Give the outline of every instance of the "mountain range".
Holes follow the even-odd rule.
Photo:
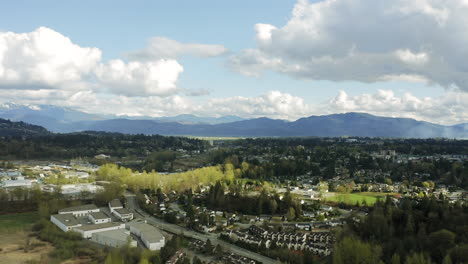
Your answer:
[[[31,106],[11,104],[2,104],[0,108],[0,118],[16,121],[21,121],[35,125],[42,126],[53,132],[64,133],[84,131],[100,131],[133,134],[185,135],[198,136],[239,137],[284,137],[291,136],[304,137],[309,136],[328,137],[349,136],[372,137],[423,138],[443,137],[448,138],[468,138],[468,124],[460,124],[452,126],[445,126],[407,118],[399,118],[381,117],[363,113],[351,113],[304,117],[294,121],[290,121],[266,118],[245,119],[235,116],[229,116],[216,118],[208,117],[200,117],[193,115],[182,115],[171,117],[152,118],[148,117],[123,117],[89,114],[68,108],[46,105]]]

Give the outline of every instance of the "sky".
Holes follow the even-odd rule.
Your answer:
[[[447,125],[468,123],[468,0],[326,0],[318,1],[296,0],[218,1],[214,0],[134,1],[48,1],[18,0],[3,3],[0,12],[0,102],[36,105],[45,104],[64,106],[91,113],[130,116],[172,116],[183,114],[214,116],[237,115],[245,118],[266,117],[291,120],[306,116],[351,112],[365,112],[381,116],[406,117]]]

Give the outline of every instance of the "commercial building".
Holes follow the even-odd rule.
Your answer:
[[[165,238],[157,228],[150,225],[146,223],[140,222],[131,222],[126,224],[127,229],[129,229],[131,233],[139,237],[145,246],[150,250],[160,250],[165,244]]]
[[[71,207],[59,210],[58,214],[72,214],[76,217],[84,216],[88,216],[91,213],[100,211],[98,207],[96,205],[92,204],[86,204],[88,205],[83,205],[79,206]]]
[[[58,227],[65,232],[72,230],[74,228],[82,226],[73,214],[54,214],[56,215],[51,215],[50,220],[53,223]]]
[[[88,215],[89,220],[94,224],[106,223],[111,222],[111,218],[109,216],[102,212],[93,212]]]
[[[119,199],[114,199],[110,201],[108,205],[111,213],[114,213],[114,210],[118,209],[122,209],[123,207],[122,203],[121,202]]]
[[[94,233],[102,232],[107,231],[121,229],[125,228],[125,224],[121,223],[111,222],[108,223],[85,225],[73,228],[73,231],[80,233],[83,238],[87,238],[87,239],[91,238]]]
[[[5,180],[1,182],[0,186],[4,188],[17,188],[21,187],[26,188],[30,188],[32,185],[32,181],[30,180],[26,180],[22,179],[20,180]]]
[[[120,208],[122,209],[115,209],[113,212],[114,215],[119,219],[124,222],[127,222],[132,220],[133,218],[133,213],[129,211],[129,210],[125,208]]]

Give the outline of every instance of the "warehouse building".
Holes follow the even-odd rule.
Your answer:
[[[130,232],[140,238],[144,245],[150,250],[160,250],[165,244],[165,239],[161,232],[155,227],[143,222],[132,222],[126,224],[126,228],[130,230]]]
[[[50,216],[50,221],[56,225],[58,227],[65,232],[72,230],[74,228],[82,226],[73,214],[56,214]]]
[[[121,223],[111,222],[107,223],[86,225],[85,225],[73,228],[73,231],[80,233],[82,237],[87,239],[91,238],[94,233],[102,232],[107,231],[121,229],[125,228],[125,224]]]
[[[91,213],[95,212],[99,212],[100,210],[96,205],[92,204],[86,204],[88,205],[83,205],[72,207],[62,209],[57,212],[60,214],[72,214],[76,217],[87,216]]]
[[[98,224],[111,222],[111,218],[109,216],[102,212],[93,212],[88,215],[89,220],[94,224]]]

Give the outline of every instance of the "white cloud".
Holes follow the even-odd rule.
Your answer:
[[[179,74],[183,72],[183,67],[175,60],[170,60],[160,59],[160,60],[148,62],[132,62],[126,63],[121,60],[112,60],[105,64],[101,64],[96,68],[95,73],[99,81],[101,86],[105,87],[107,92],[116,93],[127,95],[138,95],[142,96],[149,95],[157,95],[164,96],[176,93],[178,91],[176,84]]]
[[[144,49],[132,52],[128,54],[129,58],[135,60],[139,60],[143,61],[172,58],[176,58],[182,55],[191,55],[204,58],[205,57],[212,57],[219,56],[226,53],[227,49],[221,45],[215,45],[192,43],[182,43],[168,38],[162,37],[154,37],[149,40],[148,45]]]
[[[32,86],[54,88],[60,87],[71,82],[75,82],[80,81],[90,74],[94,68],[101,59],[101,51],[96,48],[81,47],[72,43],[70,39],[57,32],[45,27],[41,27],[29,33],[0,32],[0,86]]]
[[[462,0],[443,1],[431,0],[417,0],[413,1],[401,0],[390,1],[386,0],[327,0],[311,3],[305,0],[298,0],[288,22],[280,27],[267,24],[259,24],[255,26],[256,31],[257,47],[253,49],[247,49],[229,58],[229,67],[246,75],[257,76],[266,70],[272,70],[299,78],[317,80],[374,82],[397,77],[418,76],[419,80],[425,80],[447,87],[455,86],[468,91],[468,69],[466,62],[468,55],[468,5]]]
[[[176,84],[179,76],[183,71],[183,67],[174,59],[155,59],[142,62],[138,61],[131,61],[127,62],[117,59],[106,62],[102,61],[101,56],[102,52],[97,48],[81,47],[73,42],[67,37],[51,29],[45,27],[41,27],[32,32],[26,33],[0,32],[0,89],[19,89],[27,90],[25,94],[32,94],[34,89],[39,93],[65,93],[92,90],[99,93],[105,92],[111,94],[122,94],[128,96],[166,96],[175,94],[179,91]],[[193,50],[198,47],[194,43]]]
[[[327,107],[330,113],[360,112],[364,112],[381,116],[400,117],[414,118],[414,119],[449,125],[460,123],[467,122],[468,118],[468,93],[457,90],[449,90],[438,97],[429,97],[419,98],[409,93],[405,93],[400,96],[395,95],[392,90],[379,90],[373,94],[362,94],[355,96],[350,96],[344,91],[340,91],[338,95],[331,99]]]

